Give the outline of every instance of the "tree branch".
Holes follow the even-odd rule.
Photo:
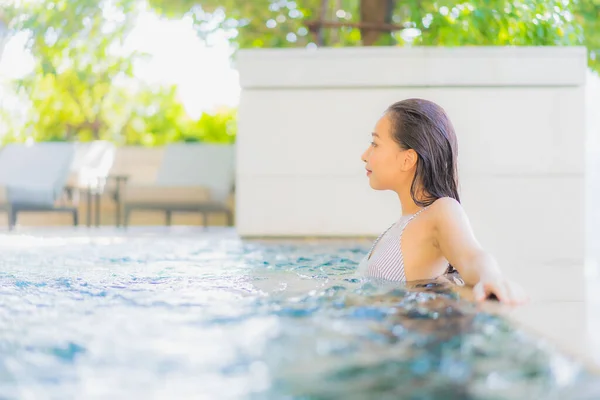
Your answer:
[[[322,27],[332,28],[349,27],[355,28],[372,30],[386,32],[400,31],[406,29],[405,27],[398,25],[386,23],[355,22],[331,21],[306,21],[306,25],[311,31],[315,31]]]

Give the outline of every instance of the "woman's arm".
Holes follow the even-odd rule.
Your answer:
[[[521,287],[516,284],[505,279],[493,257],[482,249],[481,245],[477,242],[467,217],[462,207],[456,200],[449,198],[443,198],[436,201],[431,207],[434,214],[435,227],[434,236],[435,244],[440,250],[443,255],[458,272],[467,284],[473,286],[475,300],[481,301],[493,294],[502,302],[517,304],[527,301],[527,297]]]

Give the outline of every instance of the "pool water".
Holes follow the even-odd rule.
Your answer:
[[[114,231],[57,231],[0,235],[0,399],[142,398],[147,399],[362,399],[600,399],[599,377],[537,338],[520,331],[503,318],[482,312],[478,307],[460,298],[446,283],[434,282],[408,287],[356,278],[355,269],[369,247],[369,242],[332,241],[264,242],[239,240],[230,230],[169,229]]]

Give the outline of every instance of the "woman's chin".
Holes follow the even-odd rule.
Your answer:
[[[382,190],[382,189],[373,179],[369,179],[369,185],[372,189],[377,190]]]

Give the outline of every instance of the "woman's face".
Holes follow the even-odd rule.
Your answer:
[[[406,181],[408,173],[407,166],[408,150],[402,149],[399,145],[392,137],[392,122],[388,116],[384,115],[378,121],[372,134],[372,141],[369,147],[362,155],[361,159],[366,163],[365,168],[366,168],[370,186],[376,190],[393,190],[397,191],[402,184]]]

